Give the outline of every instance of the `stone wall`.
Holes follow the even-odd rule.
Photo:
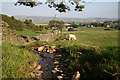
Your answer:
[[[61,31],[59,30],[55,30],[50,33],[46,34],[39,34],[36,36],[34,37],[40,41],[48,41],[55,37],[57,35],[61,33]]]

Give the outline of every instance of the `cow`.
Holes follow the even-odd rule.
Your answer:
[[[70,39],[76,40],[76,39],[75,35],[71,34],[69,34],[69,40],[72,40]]]

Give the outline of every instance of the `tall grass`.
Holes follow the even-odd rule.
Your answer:
[[[28,64],[29,61],[35,61],[40,58],[36,55],[22,48],[20,48],[16,46],[6,43],[3,43],[2,46],[2,78],[24,78],[25,76],[29,71],[30,70]]]
[[[63,59],[61,63],[61,64],[64,63],[63,70],[65,66],[65,70],[64,71],[69,74],[70,73],[78,71],[81,73],[81,80],[96,80],[100,79],[107,80],[117,80],[117,78],[120,78],[120,61],[119,56],[120,56],[119,52],[119,48],[118,46],[108,47],[103,47],[106,49],[102,50],[102,49],[98,51],[94,51],[91,47],[91,50],[90,48],[86,48],[76,45],[72,45],[74,46],[64,47],[61,52],[58,52],[63,55]],[[77,52],[81,52],[82,54],[83,55],[79,55],[79,53]],[[68,60],[67,62],[65,61]]]

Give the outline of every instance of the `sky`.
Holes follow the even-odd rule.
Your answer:
[[[110,1],[110,0],[105,2],[97,1],[98,0],[94,1],[93,2],[86,5],[85,6],[84,10],[82,12],[78,12],[74,11],[74,10],[73,6],[67,3],[68,5],[71,9],[72,10],[65,13],[61,13],[57,11],[53,8],[52,9],[48,7],[45,4],[37,6],[33,8],[28,7],[24,6],[17,6],[19,5],[15,6],[14,3],[16,2],[6,2],[8,1],[0,3],[1,6],[2,4],[2,10],[0,10],[0,14],[5,14],[11,16],[18,15],[33,16],[48,16],[52,17],[56,14],[57,17],[65,17],[80,18],[97,18],[95,17],[102,18],[118,18],[118,1],[117,3],[118,0],[113,1],[115,0]]]

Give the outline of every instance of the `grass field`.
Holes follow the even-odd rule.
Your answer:
[[[106,29],[115,30],[115,29],[103,27],[95,27],[91,28],[85,27],[81,27],[76,29],[79,31],[94,31],[92,30],[96,31],[94,30],[100,31],[104,31]]]
[[[34,24],[38,26],[40,25],[43,26],[47,26],[48,24],[36,23]]]
[[[118,31],[88,31],[84,32],[72,33],[76,35],[77,39],[76,43],[79,44],[81,43],[82,45],[82,43],[87,45],[90,46],[102,46],[100,47],[107,46],[115,46],[116,45],[117,47],[118,43]]]
[[[55,42],[55,44],[59,47],[64,47],[63,51],[61,52],[60,53],[60,54],[64,54],[66,56],[63,56],[63,63],[68,65],[67,66],[65,71],[67,72],[65,73],[72,73],[70,72],[80,71],[80,72],[82,76],[80,77],[84,80],[96,80],[100,79],[109,80],[117,80],[119,78],[120,80],[120,60],[119,56],[120,56],[119,52],[118,37],[118,31],[116,30],[111,29],[111,31],[105,31],[106,28],[103,28],[99,27],[97,28],[79,28],[78,31],[74,31],[68,32],[64,31],[65,34],[74,34],[76,36],[77,40],[75,41],[69,41],[68,38],[64,37],[60,39],[62,39],[66,38],[67,40],[62,42],[60,41]],[[78,51],[83,53],[81,57],[79,58],[77,51],[78,53]],[[98,50],[94,48],[93,50],[93,46],[97,46],[98,48]],[[65,62],[68,58],[69,62]]]
[[[63,30],[64,32],[62,33],[67,34],[72,34],[76,35],[77,40],[75,41],[70,41],[68,40],[62,43],[65,43],[62,45],[66,45],[67,47],[67,44],[72,45],[76,44],[90,46],[88,47],[97,46],[101,47],[112,46],[118,46],[118,31],[110,28],[111,30],[112,31],[107,31],[103,30],[107,28],[99,27],[95,28],[91,28],[81,27],[82,28],[78,28],[77,31],[69,31],[69,32],[65,30]]]
[[[54,43],[57,47],[64,47],[63,52],[60,52],[60,54],[64,54],[66,55],[62,57],[63,61],[69,59],[69,62],[67,62],[67,66],[65,71],[70,72],[80,71],[82,77],[84,80],[84,76],[86,78],[96,78],[93,80],[97,80],[100,78],[106,78],[103,80],[107,80],[107,77],[111,78],[111,80],[115,80],[118,77],[120,77],[120,60],[119,56],[120,56],[119,52],[118,39],[118,31],[113,29],[112,29],[109,31],[105,31],[106,28],[99,27],[97,28],[91,28],[81,27],[83,28],[78,28],[77,31],[70,31],[70,32],[63,30],[63,33],[66,34],[72,34],[76,35],[77,40],[75,42],[74,40],[70,41],[69,42],[68,37],[66,37],[62,34],[63,37],[59,38],[61,39],[55,42],[52,42],[56,39],[54,39],[49,42],[45,42],[49,45],[52,45],[50,44]],[[26,47],[24,48],[23,48],[5,43],[3,45],[3,51],[2,55],[3,59],[3,77],[6,78],[15,77],[13,78],[23,77],[26,73],[27,75],[27,67],[25,67],[28,61],[37,59],[37,56],[27,51],[26,48],[32,45],[43,43],[38,41],[38,42],[23,46]],[[36,35],[45,32],[24,31],[17,31],[16,33],[32,37]],[[83,53],[81,57],[80,58],[76,57],[78,56],[78,51],[82,52]],[[98,46],[99,49],[96,51],[93,50],[93,46]],[[60,40],[66,38],[68,40],[61,42]],[[52,30],[48,30],[48,32],[50,31]],[[22,74],[19,73],[23,72],[22,73]],[[65,63],[64,61],[63,63]]]
[[[16,31],[17,34],[25,36],[33,37],[39,34],[46,34],[51,31],[34,31],[30,30],[26,30],[24,31]]]

